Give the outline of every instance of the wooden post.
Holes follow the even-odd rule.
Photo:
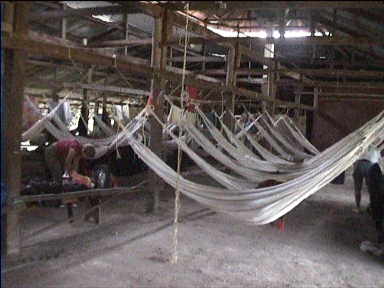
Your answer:
[[[313,11],[309,10],[310,16],[310,27],[311,37],[314,37],[315,35],[315,25],[313,17]],[[315,60],[316,56],[316,45],[311,45],[312,53],[311,64],[313,64]]]
[[[83,98],[82,102],[81,115],[82,119],[79,119],[79,135],[82,136],[87,136],[88,132],[89,124],[89,109],[88,104],[89,106],[88,95],[88,89],[83,89]],[[90,83],[92,82],[92,74],[93,68],[90,68],[88,72],[88,77],[87,82]]]
[[[203,74],[206,70],[206,50],[207,50],[206,46],[206,42],[204,41],[202,45],[202,51],[203,55],[204,59],[203,57],[202,68],[202,69]]]
[[[227,63],[226,86],[229,87],[236,87],[237,83],[237,73],[236,71],[240,65],[241,55],[238,42],[234,47],[230,47],[228,55]],[[231,113],[235,113],[234,108],[235,102],[235,98],[236,94],[231,92],[224,92],[224,103],[225,109],[228,113],[224,114],[224,122],[227,126],[229,128],[233,131],[235,124],[230,114]]]
[[[5,102],[6,107],[5,118],[5,127],[6,131],[5,144],[5,185],[7,193],[6,222],[6,255],[16,255],[20,253],[21,244],[20,239],[19,214],[16,210],[11,209],[12,198],[19,196],[21,187],[21,160],[20,145],[22,129],[22,110],[24,95],[24,80],[27,52],[22,50],[12,50],[6,49],[5,52]],[[14,5],[14,22],[12,24],[13,31],[19,37],[24,38],[28,38],[28,21],[29,11],[31,4],[30,2],[16,2]]]
[[[319,88],[315,87],[314,90],[313,106],[316,111],[318,108],[318,104],[319,92]]]
[[[61,36],[61,38],[65,40],[66,39],[67,27],[67,21],[66,17],[64,17],[62,18],[61,33],[62,31]],[[66,8],[66,4],[63,4],[63,10],[67,9]]]
[[[263,96],[274,99],[276,95],[276,85],[275,76],[274,70],[277,70],[276,67],[273,67],[277,62],[273,60],[274,56],[273,32],[273,27],[267,30],[267,35],[266,42],[264,50],[264,57],[269,58],[268,65],[269,66],[263,65],[263,70],[268,69],[268,74],[263,76],[264,81],[262,85],[262,90]],[[269,105],[264,102],[263,105],[263,109],[268,109],[273,115],[275,106],[273,102]]]
[[[299,105],[301,101],[301,97],[303,90],[303,85],[298,85],[295,92],[295,104]],[[300,110],[298,107],[295,112],[294,120],[297,124],[298,123],[300,116]]]
[[[159,18],[155,18],[154,26],[153,39],[151,63],[151,66],[160,69],[160,71],[164,71],[167,64],[167,47],[163,43],[168,40],[172,33],[172,28],[167,10],[163,9]],[[149,190],[147,195],[146,212],[149,213],[157,213],[159,208],[159,195],[164,186],[163,180],[159,177],[150,169],[148,177],[149,181]],[[166,83],[164,78],[163,80],[159,74],[155,74],[151,83],[151,91],[150,100],[155,113],[161,119],[163,119],[164,101],[159,96],[160,92],[165,90]],[[162,138],[162,126],[152,117],[149,118],[151,129],[150,149],[160,157],[165,158],[164,156]]]
[[[124,16],[125,28],[124,26],[125,30],[125,40],[128,40],[129,36],[129,31],[128,18],[128,14],[127,12]],[[125,47],[124,52],[125,55],[128,55],[128,47]]]

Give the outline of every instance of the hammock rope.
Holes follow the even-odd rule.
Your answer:
[[[178,260],[178,253],[177,249],[178,243],[178,222],[180,207],[180,189],[179,185],[181,169],[181,163],[182,157],[180,140],[182,136],[182,130],[180,126],[179,129],[178,153],[177,162],[177,175],[178,175],[176,183],[175,198],[174,221],[173,247],[173,253],[171,263],[177,264]],[[181,108],[184,112],[184,96],[185,86],[186,64],[187,53],[188,37],[188,29],[189,19],[188,15],[189,9],[189,2],[185,5],[186,15],[185,35],[184,48],[184,54],[182,75],[181,92]],[[183,118],[183,113],[180,117]]]

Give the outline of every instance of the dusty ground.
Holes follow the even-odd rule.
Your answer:
[[[287,218],[285,233],[280,231],[274,225],[251,226],[225,215],[212,212],[192,200],[182,197],[181,215],[183,220],[178,227],[178,265],[169,262],[173,249],[173,188],[162,194],[161,209],[158,215],[145,215],[143,194],[120,197],[103,208],[103,223],[98,226],[83,222],[65,225],[28,239],[26,235],[42,227],[64,219],[66,210],[58,208],[33,208],[25,212],[23,218],[24,260],[8,261],[6,277],[6,287],[110,287],[265,287],[384,287],[384,260],[361,252],[359,246],[362,240],[375,240],[375,233],[372,221],[367,214],[360,215],[352,211],[354,207],[352,180],[349,173],[343,186],[330,184],[292,210]],[[367,192],[363,191],[363,204],[367,203]],[[201,174],[189,177],[201,180]],[[82,209],[81,205],[74,213],[79,213]]]

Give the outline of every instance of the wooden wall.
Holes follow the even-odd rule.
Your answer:
[[[337,102],[333,101],[319,101],[319,110],[314,113],[313,126],[311,138],[311,142],[321,151],[330,146],[360,127],[379,113],[384,109],[384,101],[379,102],[365,101],[342,101]]]

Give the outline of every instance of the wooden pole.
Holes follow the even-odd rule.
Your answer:
[[[61,34],[61,38],[65,40],[66,39],[67,27],[67,21],[66,17],[63,17],[62,20],[61,32],[62,32]],[[66,8],[66,6],[64,3],[63,5],[63,10],[67,9]]]
[[[160,71],[164,71],[167,64],[167,47],[164,45],[160,45],[167,41],[169,36],[172,35],[170,20],[166,9],[163,9],[159,18],[155,18],[154,26],[152,50],[151,66],[160,70]],[[146,213],[157,213],[159,208],[159,195],[164,186],[164,181],[151,170],[148,171],[149,183],[149,190],[147,195],[146,208]],[[160,93],[165,90],[165,79],[161,77],[161,73],[159,74],[155,74],[151,83],[151,91],[150,100],[152,103],[155,114],[161,119],[163,119],[163,110],[164,108],[163,99],[159,98]],[[150,149],[160,157],[164,158],[162,138],[162,126],[156,121],[154,117],[150,117],[149,120],[151,128],[151,134]]]
[[[125,27],[125,36],[125,40],[128,40],[129,36],[129,30],[128,15],[130,14],[126,13],[124,16],[125,25],[124,29]],[[125,55],[128,55],[128,47],[125,47],[124,52]]]
[[[295,95],[295,103],[299,105],[300,105],[302,92],[303,91],[303,87],[304,86],[300,85],[296,88]],[[300,116],[300,109],[296,109],[294,119],[296,123],[298,123]]]
[[[21,185],[21,160],[20,145],[22,129],[22,110],[24,95],[24,79],[27,55],[26,51],[20,50],[13,50],[5,49],[5,100],[6,104],[5,121],[6,132],[5,145],[5,149],[6,153],[5,158],[5,185],[7,193],[6,226],[6,254],[10,256],[20,254],[20,237],[19,213],[10,209],[11,204],[10,199],[19,196]],[[12,25],[14,33],[19,37],[24,38],[28,38],[28,19],[31,2],[16,2],[14,5],[14,21]]]
[[[240,65],[240,61],[241,55],[237,44],[229,49],[227,65],[226,85],[230,87],[236,87],[237,79],[237,74],[236,70]],[[230,113],[235,113],[234,109],[235,103],[235,98],[236,94],[232,92],[225,92],[224,95],[224,102],[225,109],[228,113],[224,114],[224,123],[232,130],[235,128],[234,123]]]
[[[89,100],[88,89],[83,89],[83,98],[81,111],[81,115],[82,119],[79,119],[79,135],[82,136],[87,136],[88,132],[89,124]],[[89,68],[87,82],[90,83],[92,82],[92,74],[93,68]]]

